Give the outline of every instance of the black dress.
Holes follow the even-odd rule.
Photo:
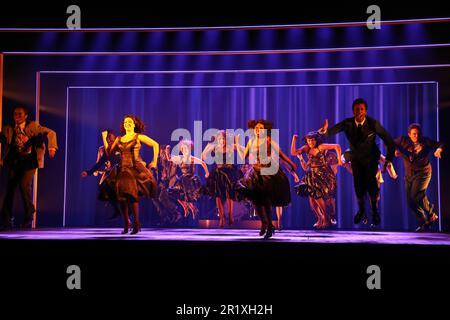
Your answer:
[[[240,193],[236,191],[236,184],[243,176],[243,174],[237,165],[234,164],[234,150],[230,148],[224,152],[217,145],[214,151],[216,158],[220,159],[219,163],[216,164],[206,181],[206,194],[212,197],[224,199],[230,199],[234,201],[238,201],[242,200]]]
[[[289,205],[291,201],[290,187],[288,178],[281,168],[279,163],[279,159],[271,159],[271,163],[267,164],[263,164],[258,161],[257,163],[251,166],[239,183],[239,191],[256,206],[261,206],[269,205],[273,207],[284,207]],[[264,168],[268,168],[274,161],[278,161],[278,171],[274,174],[262,174],[261,171]]]
[[[202,189],[201,182],[199,176],[195,174],[195,165],[192,158],[187,161],[190,163],[182,163],[178,165],[181,171],[181,175],[177,176],[177,180],[173,186],[169,188],[169,194],[177,199],[187,202],[195,202],[201,197],[202,193]]]
[[[302,178],[300,183],[293,188],[299,196],[310,197],[317,199],[322,198],[327,199],[335,197],[337,185],[336,177],[330,165],[330,164],[334,164],[336,157],[332,157],[333,153],[327,156],[323,153],[319,151],[314,157],[311,153],[308,153],[308,162],[310,166],[310,170],[306,172],[305,176]]]
[[[134,138],[127,142],[121,142],[120,137],[118,141],[118,149],[121,155],[121,159],[116,179],[115,186],[118,201],[129,200],[135,202],[139,200],[139,196],[149,197],[153,197],[156,189],[156,182],[150,170],[146,168],[146,164],[141,158],[139,153],[141,146],[141,142],[137,139],[138,135],[137,133]]]

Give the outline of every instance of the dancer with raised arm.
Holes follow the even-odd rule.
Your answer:
[[[289,181],[279,164],[279,158],[285,160],[291,167],[293,171],[296,171],[296,166],[282,151],[276,141],[271,139],[272,122],[264,120],[252,120],[248,122],[248,128],[253,129],[253,134],[245,148],[239,145],[239,135],[236,136],[237,151],[242,160],[249,157],[251,166],[239,183],[239,190],[246,197],[251,200],[261,221],[260,235],[267,239],[271,238],[275,229],[272,223],[272,207],[283,207],[289,205],[291,200]]]
[[[301,148],[297,149],[296,144],[298,136],[293,134],[291,146],[291,154],[298,157],[305,174],[295,189],[298,195],[308,197],[310,205],[316,217],[316,223],[312,226],[317,229],[327,228],[330,224],[336,224],[335,205],[335,198],[337,186],[336,175],[327,160],[327,154],[330,149],[336,151],[338,165],[342,165],[341,158],[341,147],[337,144],[323,144],[320,135],[316,132],[309,132],[303,139],[305,143]],[[306,164],[302,154],[307,154],[308,161]]]
[[[344,132],[348,141],[350,142],[350,149],[352,153],[352,159],[351,163],[354,181],[354,187],[358,203],[359,210],[354,217],[354,223],[358,224],[362,221],[367,221],[365,209],[365,194],[369,194],[372,213],[372,226],[376,226],[380,224],[379,203],[379,187],[376,178],[378,163],[381,153],[376,143],[376,136],[379,136],[384,142],[387,148],[386,160],[383,167],[382,172],[384,172],[394,156],[395,147],[394,142],[390,135],[376,119],[367,116],[367,103],[363,98],[359,98],[353,101],[352,109],[354,116],[346,119],[340,122],[328,129],[328,120],[325,120],[323,127],[318,131],[326,137],[335,135],[340,132]]]
[[[139,117],[129,114],[124,117],[121,126],[121,130],[122,136],[116,138],[111,146],[107,140],[107,131],[102,132],[103,139],[105,150],[108,155],[112,154],[117,150],[120,152],[121,158],[115,183],[115,187],[117,199],[119,201],[124,220],[124,227],[122,234],[128,233],[130,227],[129,220],[128,207],[131,206],[132,212],[134,219],[131,234],[136,234],[140,231],[141,225],[139,219],[139,196],[153,197],[156,187],[156,182],[151,172],[147,167],[140,155],[140,151],[142,143],[153,148],[153,160],[150,164],[150,168],[156,168],[159,151],[159,146],[157,142],[142,133],[145,129],[145,125]]]
[[[182,206],[184,211],[184,216],[187,218],[190,210],[194,219],[197,218],[198,210],[194,203],[202,196],[202,188],[200,178],[199,176],[195,174],[195,165],[197,164],[201,165],[205,172],[205,178],[208,178],[209,174],[209,170],[204,161],[191,155],[191,151],[193,147],[193,142],[188,140],[183,140],[179,143],[180,147],[181,155],[172,155],[170,160],[179,167],[181,171],[181,175],[176,177],[177,179],[173,187],[169,188],[169,193],[177,199]]]
[[[233,214],[234,202],[239,200],[238,194],[235,190],[237,181],[242,178],[242,174],[235,162],[234,158],[236,147],[234,143],[234,137],[226,134],[226,133],[223,129],[216,134],[214,142],[207,144],[202,153],[202,160],[205,160],[208,155],[214,153],[215,161],[216,161],[215,166],[208,178],[206,184],[206,189],[208,194],[215,198],[216,204],[219,214],[219,227],[223,228],[225,224],[224,203],[226,203],[228,214],[228,223],[231,227],[234,221]]]

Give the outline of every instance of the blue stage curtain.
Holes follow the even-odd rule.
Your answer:
[[[96,178],[80,180],[80,172],[94,164],[97,150],[101,142],[101,130],[107,128],[118,129],[124,114],[131,113],[140,116],[147,125],[146,134],[161,144],[176,144],[169,139],[175,128],[186,128],[193,134],[193,121],[202,121],[203,129],[214,128],[220,129],[239,128],[246,129],[247,120],[263,118],[274,122],[274,127],[280,129],[280,146],[288,155],[292,136],[296,132],[301,138],[306,132],[319,128],[327,117],[331,125],[352,115],[351,105],[355,98],[361,97],[368,101],[368,115],[379,120],[394,138],[400,135],[406,135],[408,125],[413,122],[421,123],[424,134],[436,140],[437,135],[437,84],[433,83],[412,84],[326,85],[308,86],[206,88],[129,88],[125,89],[103,88],[75,88],[70,90],[69,101],[67,184],[66,212],[67,226],[79,226],[98,225],[112,211],[96,200]],[[412,230],[416,224],[416,218],[408,209],[404,192],[403,164],[400,158],[393,161],[399,177],[395,182],[384,174],[385,183],[381,186],[381,201],[380,208],[382,217],[381,230]],[[338,227],[345,229],[360,228],[352,224],[352,218],[357,209],[351,174],[339,167],[337,203]],[[284,210],[284,224],[286,228],[309,229],[315,221],[307,199],[297,197],[292,189],[292,204]],[[437,162],[433,157],[433,176],[429,189],[430,199],[438,205],[438,193]],[[151,224],[155,216],[151,201],[145,200],[140,204],[144,223]],[[214,200],[202,199],[199,204],[202,217],[214,217]],[[333,141],[341,145],[343,151],[349,146],[343,134],[338,134]],[[149,163],[152,158],[152,151],[143,145],[142,156]],[[384,154],[386,150],[380,139],[380,148]],[[198,166],[197,171],[203,179],[202,169]],[[303,176],[300,165],[297,174]],[[298,159],[292,158],[298,165]],[[294,183],[290,176],[292,188]]]

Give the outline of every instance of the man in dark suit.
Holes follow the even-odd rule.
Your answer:
[[[379,188],[376,177],[378,167],[378,163],[381,153],[376,144],[375,140],[377,135],[383,140],[387,148],[386,160],[383,167],[383,173],[391,162],[394,156],[395,147],[393,139],[377,120],[367,116],[367,102],[363,99],[359,98],[354,101],[352,106],[354,117],[348,118],[336,124],[332,128],[328,129],[328,121],[326,120],[323,127],[318,131],[327,136],[332,136],[343,131],[350,144],[352,159],[350,159],[354,180],[354,188],[358,202],[359,210],[354,219],[355,225],[362,221],[367,224],[367,218],[365,212],[365,194],[369,194],[372,212],[372,225],[377,225],[381,222],[378,208],[379,196]]]
[[[401,136],[395,139],[396,151],[396,156],[401,156],[404,161],[405,186],[408,204],[411,210],[415,212],[420,222],[416,230],[417,232],[424,231],[430,228],[434,222],[438,221],[438,216],[434,210],[434,206],[429,200],[426,194],[427,189],[432,177],[432,168],[428,156],[433,150],[435,157],[440,158],[445,144],[429,138],[421,134],[421,126],[416,123],[412,123],[408,128],[408,136]]]
[[[36,122],[27,120],[28,116],[28,111],[26,107],[19,106],[14,109],[14,126],[6,125],[0,133],[0,141],[3,146],[3,157],[0,163],[1,166],[5,165],[8,170],[8,174],[5,198],[1,211],[1,217],[0,222],[3,226],[3,229],[11,229],[13,226],[13,217],[12,210],[15,191],[19,187],[25,211],[24,221],[21,227],[26,228],[30,228],[32,224],[35,209],[32,199],[32,181],[37,168],[44,168],[44,157],[45,151],[44,136],[47,136],[49,148],[49,157],[53,158],[57,149],[56,133],[51,129],[41,126]]]

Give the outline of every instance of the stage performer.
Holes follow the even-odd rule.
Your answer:
[[[287,171],[290,175],[292,175],[294,179],[294,183],[296,184],[300,181],[298,176],[296,173],[287,162],[280,158],[280,165],[283,170],[283,171]],[[278,206],[276,207],[277,225],[279,231],[283,230],[282,220],[284,206]]]
[[[216,204],[219,214],[219,227],[223,228],[225,224],[224,206],[223,203],[226,203],[228,214],[228,223],[231,227],[234,221],[233,216],[234,201],[239,201],[239,193],[235,191],[237,181],[243,177],[242,172],[236,164],[234,158],[236,147],[234,143],[234,137],[226,134],[225,130],[221,130],[215,136],[214,143],[208,143],[202,153],[202,160],[206,159],[207,155],[213,153],[216,161],[215,166],[208,178],[206,182],[206,193],[215,198]],[[228,140],[229,144],[227,144],[227,136]]]
[[[272,122],[264,120],[252,120],[248,122],[248,128],[253,129],[253,135],[248,142],[245,148],[239,145],[239,134],[235,137],[238,153],[242,160],[249,157],[251,166],[242,179],[238,182],[238,189],[246,197],[251,200],[261,221],[260,235],[267,239],[271,238],[275,229],[272,223],[272,207],[283,207],[289,205],[291,200],[289,181],[279,164],[279,158],[285,160],[291,167],[293,171],[296,171],[296,166],[282,151],[276,141],[271,139]],[[269,174],[271,170],[276,168],[276,172]]]
[[[322,143],[321,136],[316,132],[310,132],[303,137],[304,145],[300,148],[296,150],[297,135],[293,135],[291,146],[291,154],[297,156],[305,173],[301,180],[300,184],[296,185],[295,190],[299,196],[309,197],[309,203],[316,217],[316,223],[312,226],[318,230],[327,227],[331,224],[337,224],[335,210],[335,199],[337,186],[336,173],[332,168],[333,162],[329,163],[331,157],[337,160],[337,165],[342,165],[341,158],[341,149],[339,144],[328,144]],[[303,157],[303,153],[307,154],[308,161],[306,164]],[[328,151],[333,149],[337,154]]]
[[[130,228],[129,221],[128,207],[131,207],[134,218],[131,234],[137,234],[140,230],[141,225],[139,219],[139,196],[153,197],[155,192],[156,182],[152,174],[140,156],[141,142],[153,148],[153,160],[150,164],[150,168],[156,168],[159,151],[159,146],[157,142],[142,133],[145,129],[145,125],[139,117],[128,114],[123,119],[121,126],[121,132],[122,136],[116,138],[111,146],[107,140],[107,131],[102,132],[103,140],[107,155],[113,154],[116,150],[120,152],[121,158],[115,183],[115,188],[117,199],[120,205],[124,220],[124,228],[121,234],[127,234]]]
[[[5,164],[8,171],[5,197],[1,212],[1,218],[2,228],[8,230],[13,228],[14,220],[12,211],[15,192],[18,186],[19,187],[24,208],[24,219],[21,228],[31,228],[35,211],[34,205],[32,201],[32,184],[33,178],[38,168],[43,168],[45,151],[46,147],[44,141],[44,136],[46,136],[48,141],[48,150],[50,159],[54,157],[57,149],[57,140],[55,131],[40,125],[37,122],[28,120],[29,112],[25,106],[18,106],[14,108],[14,126],[6,125],[0,133],[0,142],[4,147],[3,153],[4,157],[0,162],[0,168]]]
[[[191,151],[193,147],[193,142],[188,140],[183,140],[179,143],[181,155],[172,156],[170,160],[179,167],[181,171],[181,175],[177,176],[177,179],[173,187],[169,188],[169,194],[177,199],[184,209],[184,216],[187,218],[190,210],[194,219],[197,217],[198,209],[195,205],[195,203],[202,195],[202,187],[200,177],[195,174],[195,165],[198,164],[202,166],[205,172],[205,178],[208,178],[209,174],[209,170],[204,161],[191,155]]]
[[[98,150],[96,164],[88,170],[81,171],[81,177],[102,175],[100,177],[98,189],[98,200],[105,201],[110,204],[114,211],[114,212],[110,220],[114,219],[120,216],[120,210],[118,201],[117,201],[114,183],[117,173],[117,167],[120,162],[120,154],[117,150],[115,153],[108,155],[106,154],[104,146],[100,146]],[[111,129],[107,129],[107,141],[109,145],[112,145],[116,138],[115,132]]]
[[[427,197],[426,192],[432,176],[432,167],[428,157],[429,153],[433,151],[436,158],[440,158],[445,144],[421,135],[421,124],[413,123],[408,126],[408,135],[399,137],[395,139],[396,152],[396,156],[402,156],[404,164],[405,186],[408,204],[410,208],[417,216],[420,223],[416,230],[418,232],[426,230],[430,228],[434,222],[438,221],[438,216],[434,210],[434,206]]]
[[[381,153],[375,142],[377,134],[383,140],[387,148],[386,160],[383,167],[382,172],[386,171],[386,168],[392,161],[395,149],[394,142],[389,134],[378,121],[373,118],[367,116],[367,103],[363,98],[359,98],[353,101],[352,108],[354,117],[348,118],[336,124],[332,128],[328,129],[328,120],[326,120],[319,132],[327,137],[332,136],[343,131],[347,139],[350,143],[350,149],[352,153],[352,160],[351,162],[354,180],[354,187],[358,203],[359,210],[354,217],[354,223],[357,224],[366,220],[365,205],[365,194],[369,194],[372,213],[372,227],[380,224],[380,218],[378,206],[379,202],[379,187],[376,178],[379,158]]]
[[[163,145],[160,150],[160,154],[158,163],[157,196],[152,200],[160,217],[162,225],[173,225],[180,221],[182,217],[177,204],[178,204],[177,200],[170,197],[168,189],[174,186],[177,180],[177,167],[171,160],[171,149],[170,145]]]

